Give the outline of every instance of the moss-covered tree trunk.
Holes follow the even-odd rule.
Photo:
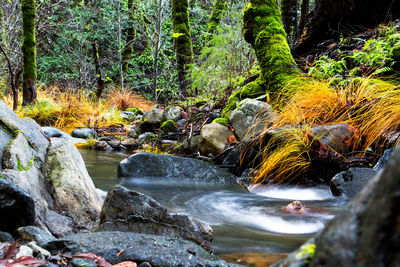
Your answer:
[[[99,99],[100,99],[101,96],[104,89],[104,81],[102,77],[101,66],[100,61],[100,57],[97,42],[95,39],[92,43],[92,49],[95,66],[97,79],[97,83],[96,98]]]
[[[281,0],[280,5],[281,6],[282,20],[286,34],[287,34],[289,42],[292,42],[295,36],[297,36],[298,27],[297,26],[297,18],[298,0]]]
[[[215,32],[220,23],[222,19],[223,13],[226,8],[227,4],[227,1],[225,0],[215,0],[210,18],[208,23],[208,27],[207,32],[210,34],[216,33]]]
[[[36,99],[37,95],[36,94],[36,48],[35,31],[36,9],[36,0],[22,0],[21,3],[23,30],[22,52],[23,54],[23,105],[27,105],[33,103]]]
[[[173,32],[175,48],[177,64],[178,78],[179,87],[180,93],[183,98],[186,98],[188,94],[188,88],[190,87],[190,83],[187,76],[189,72],[193,54],[192,50],[192,46],[189,21],[188,0],[172,0],[172,10],[173,28]]]
[[[136,37],[136,28],[134,27],[136,10],[137,8],[136,4],[136,0],[128,0],[129,23],[130,26],[129,26],[126,37],[126,45],[122,55],[123,64],[122,67],[123,73],[125,74],[129,66],[129,62],[131,59],[131,55],[133,54],[134,48],[134,44]]]
[[[298,36],[295,37],[298,38],[302,35],[302,34],[304,30],[305,23],[307,14],[309,13],[309,0],[302,0],[301,7],[301,13],[298,28]]]

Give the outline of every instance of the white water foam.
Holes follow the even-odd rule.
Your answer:
[[[299,187],[277,186],[264,186],[260,187],[255,187],[249,190],[253,193],[265,197],[277,199],[294,200],[299,200],[303,201],[308,200],[312,201],[319,200],[326,200],[335,198],[331,193],[329,187],[324,187],[326,186],[321,187],[307,188]]]

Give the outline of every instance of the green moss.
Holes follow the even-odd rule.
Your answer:
[[[228,120],[225,118],[217,118],[213,120],[212,123],[217,123],[222,125],[225,126],[228,124]]]
[[[33,155],[29,162],[26,168],[23,168],[22,165],[21,161],[18,158],[17,161],[17,167],[19,171],[28,171],[33,164],[34,162],[35,157]]]
[[[208,24],[207,32],[211,34],[215,32],[217,27],[218,27],[222,18],[224,10],[225,10],[227,3],[227,1],[225,0],[215,0],[210,18]]]
[[[310,260],[314,257],[316,246],[316,245],[312,243],[310,244],[306,244],[301,247],[301,250],[296,256],[297,259],[302,259],[305,261],[303,262],[309,263]]]
[[[174,121],[173,120],[170,120],[163,122],[161,126],[161,130],[165,132],[172,132],[176,131],[176,126]]]
[[[144,114],[143,110],[137,107],[130,107],[132,108],[128,108],[125,110],[129,112],[133,112],[136,114],[134,115],[142,114],[140,115]]]

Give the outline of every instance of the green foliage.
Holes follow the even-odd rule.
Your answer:
[[[315,78],[320,79],[327,79],[336,75],[344,75],[347,70],[346,63],[344,59],[337,61],[333,59],[324,56],[314,62],[313,66],[308,69],[308,74]]]
[[[5,180],[7,179],[1,174],[0,173],[0,178],[4,179]]]
[[[143,110],[137,107],[130,107],[132,108],[127,108],[126,111],[130,112],[134,112],[136,116],[137,115],[140,114],[144,114]]]
[[[24,113],[26,117],[32,118],[39,124],[43,126],[50,126],[54,125],[57,120],[58,122],[60,110],[61,108],[57,105],[48,101],[44,100],[41,100],[32,105],[24,107]]]
[[[217,118],[213,120],[212,123],[218,123],[224,126],[226,126],[228,124],[228,120],[225,118]]]
[[[307,263],[309,263],[312,258],[314,257],[316,246],[316,245],[312,243],[310,244],[306,244],[301,247],[301,250],[296,256],[297,259],[305,259],[303,260]]]

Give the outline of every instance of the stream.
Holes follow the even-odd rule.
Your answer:
[[[332,197],[328,186],[321,186],[309,188],[279,186],[275,187],[256,187],[251,193],[240,190],[236,187],[226,185],[199,183],[185,181],[147,177],[123,180],[119,181],[116,177],[118,163],[129,155],[124,153],[95,151],[91,150],[80,150],[89,172],[97,188],[107,191],[116,184],[120,183],[127,188],[141,192],[152,197],[166,207],[169,211],[193,216],[210,224],[214,231],[214,239],[212,243],[212,250],[217,254],[226,254],[252,252],[263,253],[289,253],[297,248],[316,232],[324,226],[345,203],[343,199]],[[300,200],[308,205],[321,208],[315,212],[301,215],[297,214],[286,214],[280,209],[294,200]]]

